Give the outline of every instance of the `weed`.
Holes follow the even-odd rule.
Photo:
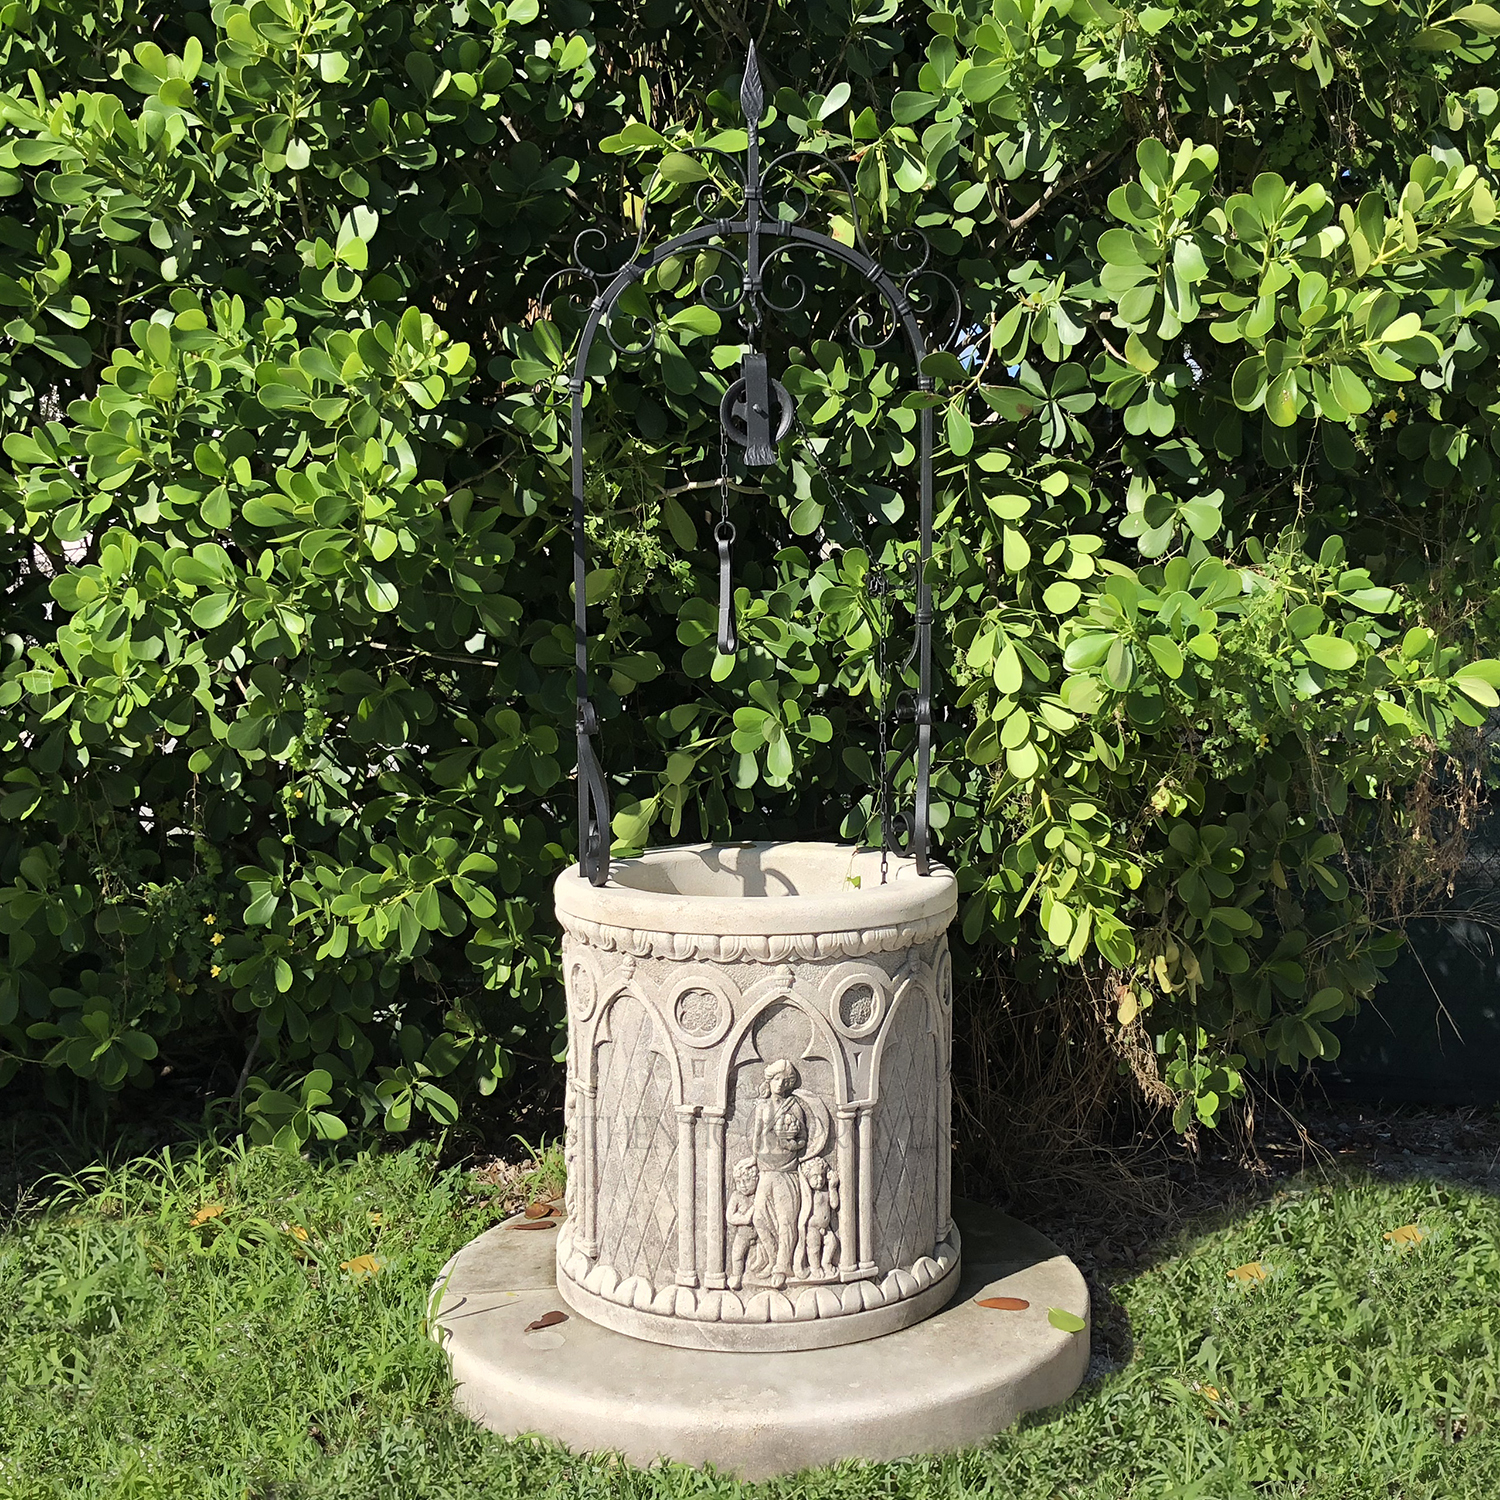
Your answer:
[[[518,1134],[514,1138],[526,1151],[529,1158],[529,1164],[522,1167],[515,1187],[528,1203],[532,1201],[561,1198],[566,1185],[567,1171],[561,1142],[543,1137],[534,1146]]]

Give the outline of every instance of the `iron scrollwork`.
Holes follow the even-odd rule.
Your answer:
[[[876,350],[903,334],[918,367],[917,390],[930,393],[934,382],[919,370],[925,354],[955,343],[962,323],[961,298],[952,280],[930,266],[930,245],[920,229],[904,230],[891,239],[902,265],[884,266],[873,255],[861,229],[855,193],[842,165],[805,148],[782,152],[761,168],[759,130],[766,102],[754,45],[750,46],[740,96],[748,136],[743,162],[714,147],[686,148],[720,170],[725,182],[710,178],[694,194],[697,223],[648,249],[647,219],[662,169],[654,173],[642,200],[639,230],[625,262],[612,271],[588,264],[609,242],[601,230],[585,229],[574,241],[572,264],[547,282],[542,302],[557,283],[579,280],[590,293],[570,383],[571,407],[580,872],[596,886],[608,880],[611,819],[608,789],[595,748],[600,723],[589,692],[583,429],[585,373],[594,338],[601,333],[620,354],[643,354],[650,343],[620,342],[612,326],[617,305],[632,286],[676,255],[708,250],[726,262],[701,285],[705,302],[717,312],[737,316],[750,347],[719,408],[724,441],[741,447],[746,466],[771,465],[795,418],[794,400],[771,372],[754,336],[763,324],[803,308],[807,282],[790,269],[796,255],[816,255],[858,273],[864,286],[836,322],[856,344]],[[883,852],[909,855],[922,875],[929,871],[929,814],[932,743],[932,590],[927,574],[933,533],[933,411],[926,405],[919,411],[919,546],[914,561],[914,636],[906,664],[916,666],[917,686],[881,707],[881,714],[914,725],[916,779],[910,817],[893,815],[889,768],[882,767],[880,823]],[[834,238],[804,224],[814,197],[828,192],[815,178],[831,179],[846,204],[847,238]],[[721,594],[728,598],[732,528],[725,517],[716,533],[721,555]],[[929,339],[921,318],[935,319],[940,303],[952,306],[942,339]],[[733,643],[733,627],[721,621],[720,644]],[[727,247],[730,240],[744,243],[743,256]]]

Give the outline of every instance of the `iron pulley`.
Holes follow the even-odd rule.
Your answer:
[[[765,354],[751,352],[742,357],[740,377],[726,389],[720,404],[720,418],[722,429],[731,441],[744,449],[743,461],[746,467],[767,467],[776,463],[778,443],[790,432],[795,412],[795,404],[782,383],[770,377]]]

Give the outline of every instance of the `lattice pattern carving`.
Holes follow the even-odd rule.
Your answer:
[[[935,1154],[938,1079],[925,995],[910,993],[891,1018],[883,1045],[879,1100],[875,1107],[875,1168],[874,1249],[876,1263],[882,1273],[908,1264],[930,1251],[936,1219],[938,1165]]]
[[[614,1002],[609,1013],[610,1039],[600,1047],[598,1098],[603,1107],[598,1117],[599,1188],[597,1214],[600,1259],[616,1268],[621,1276],[643,1276],[657,1285],[672,1280],[675,1269],[677,1209],[677,1140],[671,1067],[665,1056],[653,1048],[653,1021],[640,1001],[627,994]]]

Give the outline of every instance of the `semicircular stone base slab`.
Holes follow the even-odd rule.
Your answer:
[[[998,1211],[960,1202],[952,1206],[964,1243],[963,1268],[948,1305],[919,1323],[837,1348],[758,1352],[682,1349],[627,1336],[567,1310],[556,1283],[552,1232],[497,1226],[470,1243],[450,1261],[433,1289],[433,1328],[451,1358],[458,1406],[484,1425],[506,1435],[540,1434],[580,1451],[615,1451],[641,1466],[663,1457],[755,1480],[854,1458],[882,1461],[981,1443],[1010,1425],[1021,1413],[1061,1403],[1078,1387],[1089,1363],[1089,1329],[1069,1334],[1050,1325],[1048,1308],[1062,1308],[1089,1323],[1089,1294],[1079,1270],[1045,1237]],[[981,1308],[979,1298],[1016,1298],[1030,1305],[1018,1310]],[[568,1315],[527,1332],[549,1312]]]

